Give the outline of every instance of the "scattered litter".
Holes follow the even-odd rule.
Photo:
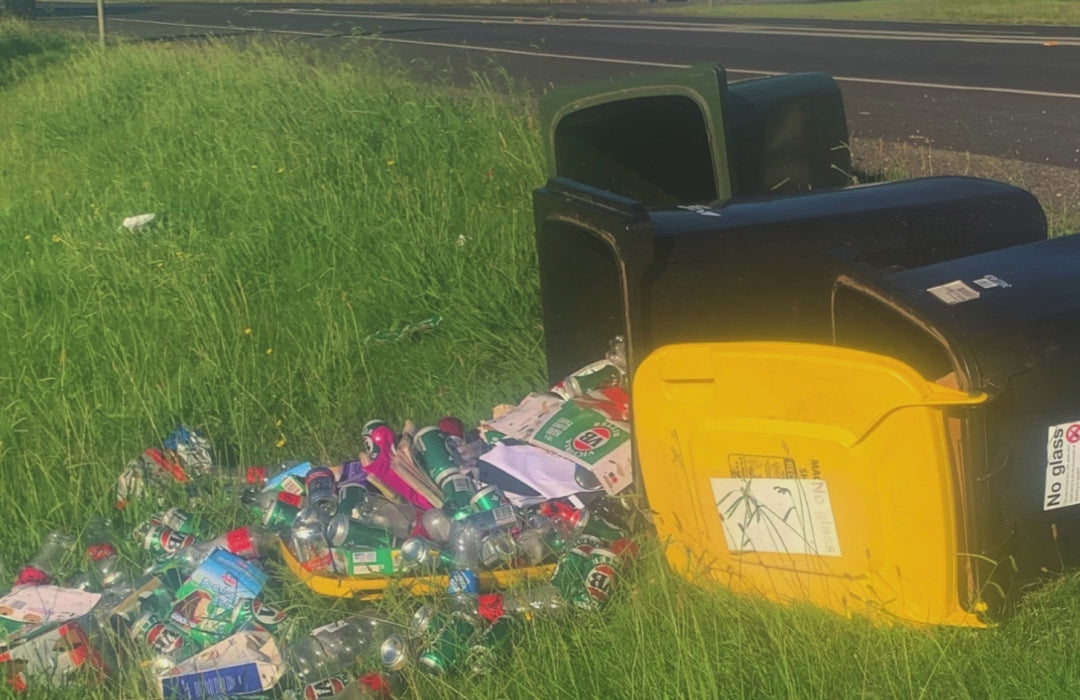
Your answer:
[[[364,342],[379,344],[400,341],[408,337],[433,330],[441,324],[443,319],[440,314],[433,314],[414,323],[407,324],[399,329],[392,328],[379,331],[366,337]]]
[[[156,213],[148,213],[129,217],[122,220],[122,227],[133,233],[139,233],[156,221]]]
[[[283,698],[392,696],[407,686],[403,676],[415,670],[439,674],[492,673],[534,617],[604,609],[629,570],[636,549],[627,537],[637,524],[637,511],[606,472],[630,479],[623,351],[616,343],[609,358],[582,369],[545,393],[531,394],[517,406],[496,407],[497,417],[472,430],[452,415],[420,429],[408,420],[397,430],[381,419],[367,422],[357,437],[357,452],[333,466],[307,461],[234,469],[219,464],[207,437],[182,425],[127,464],[117,483],[117,509],[146,500],[164,507],[129,530],[143,559],[141,573],[132,572],[118,554],[115,524],[97,515],[83,527],[79,538],[61,531],[47,532],[36,554],[17,572],[15,589],[0,598],[0,676],[14,692],[63,684],[77,671],[80,682],[102,680],[120,671],[153,673],[160,697],[178,699],[268,694]],[[325,595],[344,596],[361,589],[374,596],[395,585],[420,595],[444,590],[446,597],[420,602],[405,619],[387,620],[376,610],[359,612],[295,638],[296,622],[263,599],[271,579],[265,564],[280,560],[307,586]],[[205,495],[225,493],[248,507],[252,520],[223,533],[210,532],[197,508]],[[434,316],[385,335],[396,340],[437,326],[441,318]],[[185,508],[166,506],[178,493],[187,498]],[[511,593],[500,592],[509,583],[522,583]]]

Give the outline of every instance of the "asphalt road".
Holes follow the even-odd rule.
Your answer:
[[[516,79],[537,89],[691,64],[715,62],[727,66],[731,80],[790,72],[821,71],[839,79],[853,136],[930,145],[937,149],[975,153],[1080,169],[1080,28],[941,25],[912,23],[770,20],[725,20],[667,16],[640,12],[641,5],[484,6],[294,5],[163,3],[107,6],[108,31],[145,39],[159,39],[262,32],[314,40],[378,42],[406,56],[468,76],[468,69],[504,68]],[[93,29],[93,4],[39,2],[42,21]]]

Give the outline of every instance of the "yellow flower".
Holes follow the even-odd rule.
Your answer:
[[[284,173],[285,169],[284,167],[280,167],[277,171],[278,174],[280,174]]]
[[[27,233],[24,237],[24,240],[29,241],[31,238],[32,237],[28,234]]]
[[[278,427],[280,427],[282,423],[282,419],[277,419],[275,422],[275,426]]]
[[[974,610],[980,613],[988,611],[988,606],[986,602],[979,600],[974,606]]]
[[[388,160],[387,162],[387,166],[393,166],[395,165],[395,161],[393,160]]]
[[[267,348],[266,351],[266,355],[271,355],[273,351],[273,349],[271,348]]]
[[[285,436],[281,436],[279,440],[275,443],[277,448],[281,448],[285,446],[286,442]]]
[[[247,335],[251,335],[252,331],[253,330],[249,327],[243,330],[243,334]]]
[[[59,234],[54,234],[52,237],[52,242],[57,243],[61,242],[61,238]]]

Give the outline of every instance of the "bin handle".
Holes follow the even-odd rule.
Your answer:
[[[984,403],[989,399],[988,395],[982,392],[971,394],[963,393],[944,388],[939,388],[935,385],[927,384],[930,394],[924,401],[898,404],[890,407],[874,418],[857,436],[847,447],[852,448],[856,446],[864,440],[885,420],[895,412],[910,408],[965,406],[972,406]]]

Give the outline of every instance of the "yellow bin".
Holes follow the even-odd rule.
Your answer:
[[[966,602],[979,600],[964,567],[962,514],[958,513],[948,418],[950,409],[984,403],[986,395],[971,395],[929,382],[907,365],[887,357],[829,346],[763,342],[673,345],[656,350],[638,368],[633,383],[634,429],[640,473],[660,537],[668,541],[666,557],[675,571],[692,580],[707,581],[779,601],[807,601],[835,611],[926,624],[982,625]]]

